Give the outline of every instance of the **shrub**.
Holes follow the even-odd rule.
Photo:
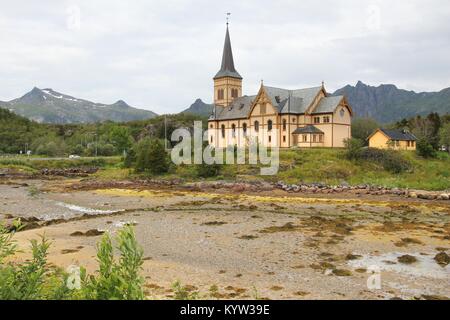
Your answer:
[[[114,250],[111,237],[108,233],[104,235],[98,247],[97,257],[99,264],[99,272],[98,276],[91,276],[84,279],[84,290],[86,298],[91,299],[99,299],[103,300],[107,299],[134,300],[142,300],[144,297],[143,287],[144,281],[142,277],[139,273],[142,267],[143,261],[143,251],[137,242],[132,228],[128,226],[120,230],[117,239],[117,248],[120,253],[120,257],[119,261],[115,261],[114,256]]]
[[[423,139],[419,139],[416,144],[416,151],[419,156],[426,158],[435,158],[437,155],[435,150],[433,147],[426,139],[422,138]]]
[[[203,164],[196,165],[196,176],[204,178],[215,177],[219,175],[221,170],[221,165],[215,164],[207,165],[209,164],[201,163]]]
[[[157,174],[166,173],[169,168],[169,163],[167,154],[163,145],[160,140],[153,139],[153,140],[147,138],[142,140],[137,144],[136,149],[136,157],[135,170],[138,172],[149,172],[153,174]]]
[[[139,247],[132,228],[128,226],[119,231],[117,238],[117,249],[120,254],[120,258],[116,260],[113,253],[113,247],[111,237],[106,233],[98,247],[99,272],[97,276],[92,275],[88,277],[84,269],[81,269],[80,277],[82,288],[70,290],[68,284],[69,275],[60,269],[49,266],[47,262],[47,254],[50,244],[43,236],[40,242],[31,240],[32,258],[21,264],[16,264],[12,262],[5,263],[5,259],[14,255],[17,249],[16,243],[12,240],[14,233],[10,233],[8,229],[21,230],[20,222],[15,222],[11,229],[0,224],[0,300],[12,299],[16,300],[59,299],[127,299],[138,300],[144,298],[143,285],[144,281],[140,273],[143,262],[143,250]]]
[[[362,151],[363,145],[364,147],[364,143],[362,140],[354,138],[350,138],[352,139],[346,139],[344,142],[346,150],[346,157],[351,160],[354,160],[359,158]]]
[[[412,164],[401,155],[398,151],[392,150],[388,150],[372,148],[367,148],[362,150],[359,156],[359,159],[374,162],[382,165],[385,170],[394,173],[399,173],[413,169],[412,168]]]

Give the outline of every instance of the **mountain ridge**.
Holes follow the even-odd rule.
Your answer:
[[[132,107],[122,100],[119,100],[112,104],[105,104],[92,102],[88,100],[78,98],[58,92],[50,88],[39,89],[35,87],[31,90],[20,97],[7,102],[0,101],[0,107],[8,109],[17,114],[38,122],[63,124],[70,123],[89,123],[107,121],[122,122],[152,118],[158,115],[153,112]]]

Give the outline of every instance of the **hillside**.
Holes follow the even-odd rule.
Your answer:
[[[89,123],[100,122],[108,120],[118,122],[123,122],[151,118],[156,116],[155,112],[134,108],[121,100],[113,104],[108,105],[77,98],[57,92],[51,89],[40,89],[35,87],[23,96],[8,102],[0,102],[0,107],[7,109],[27,118],[42,123],[55,123],[59,124],[74,123]]]
[[[441,114],[450,113],[450,87],[437,92],[424,92],[418,93],[397,88],[396,86],[391,84],[381,85],[377,87],[367,85],[360,81],[354,86],[348,85],[334,92],[333,95],[345,95],[353,109],[357,117],[371,117],[383,123],[388,123],[411,117],[418,115],[426,115],[432,112],[437,112]]]
[[[188,113],[204,117],[208,117],[211,115],[213,108],[213,104],[208,104],[204,103],[201,99],[197,99],[190,107],[180,113]]]

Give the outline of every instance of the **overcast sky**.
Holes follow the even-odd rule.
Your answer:
[[[262,78],[267,85],[291,88],[318,86],[323,79],[329,92],[348,84],[354,85],[359,79],[368,84],[394,83],[401,88],[418,91],[436,91],[450,86],[450,0],[371,1],[347,0],[218,1],[204,0],[193,1],[173,0],[156,1],[72,0],[14,1],[0,0],[0,100],[7,101],[22,95],[33,87],[50,88],[60,92],[97,102],[110,103],[122,99],[131,105],[161,113],[178,112],[187,107],[198,97],[207,102],[212,102],[212,78],[220,66],[225,30],[225,13],[231,11],[230,32],[236,68],[243,77],[243,94],[255,94]]]

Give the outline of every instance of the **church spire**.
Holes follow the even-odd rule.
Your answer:
[[[217,74],[215,75],[214,79],[216,79],[224,77],[230,77],[239,79],[243,79],[240,75],[235,69],[232,51],[230,38],[228,24],[228,20],[227,22],[226,33],[223,52],[221,68]]]

